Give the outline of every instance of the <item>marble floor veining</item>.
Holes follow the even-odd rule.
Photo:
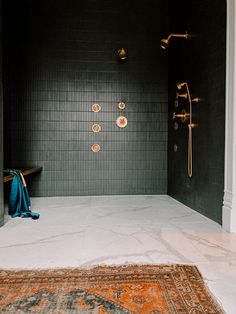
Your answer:
[[[146,263],[150,264],[159,263],[180,263],[197,265],[212,292],[228,314],[236,314],[236,234],[228,234],[217,224],[180,203],[167,196],[97,196],[93,197],[32,198],[32,210],[40,212],[41,216],[39,220],[23,219],[19,218],[7,220],[4,226],[0,230],[0,268],[39,268],[91,266],[101,264]]]

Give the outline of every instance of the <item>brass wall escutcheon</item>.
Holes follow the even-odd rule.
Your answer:
[[[100,125],[96,123],[92,125],[92,131],[95,133],[99,133],[101,130],[101,125]]]
[[[126,106],[124,102],[120,102],[118,105],[118,108],[122,110],[125,109]]]
[[[116,121],[116,123],[118,127],[122,128],[126,127],[128,122],[127,118],[123,116],[119,116]]]
[[[93,112],[97,112],[101,111],[101,107],[98,103],[94,103],[92,106],[92,110]]]
[[[94,144],[91,146],[91,150],[95,153],[99,152],[101,148],[100,149],[100,145],[96,143],[97,144]]]
[[[174,126],[173,126],[175,131],[178,130],[179,127],[178,122],[174,122]]]

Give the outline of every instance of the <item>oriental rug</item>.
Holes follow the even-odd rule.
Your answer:
[[[220,306],[213,297],[206,286],[201,275],[195,266],[181,265],[123,265],[121,266],[98,266],[88,269],[74,268],[70,269],[26,270],[19,271],[5,270],[0,270],[0,313],[23,314],[27,313],[54,314],[80,313],[85,314],[131,314],[172,314],[176,313],[187,314],[217,314],[224,313]]]

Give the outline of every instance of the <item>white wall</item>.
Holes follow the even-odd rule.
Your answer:
[[[227,0],[227,54],[226,77],[226,122],[225,145],[225,184],[223,206],[223,228],[228,231],[232,232],[236,232],[236,36],[236,24],[235,20],[236,16],[236,0]]]

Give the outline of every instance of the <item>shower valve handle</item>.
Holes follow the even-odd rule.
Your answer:
[[[186,93],[181,93],[181,94],[177,92],[176,95],[177,98],[181,98],[186,99],[188,98],[188,94]]]
[[[188,125],[190,129],[191,127],[192,129],[198,127],[198,124],[192,123]]]
[[[189,115],[188,113],[176,114],[174,111],[172,119],[178,118],[185,119],[190,116]]]
[[[192,99],[192,102],[194,102],[198,103],[202,100],[198,97],[196,97]]]

